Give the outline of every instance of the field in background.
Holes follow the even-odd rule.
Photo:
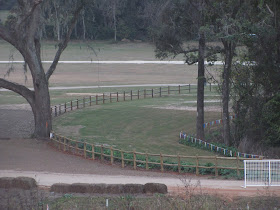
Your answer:
[[[77,139],[82,139],[96,143],[112,145],[117,148],[142,152],[173,154],[196,155],[214,155],[216,154],[178,144],[178,137],[180,130],[195,134],[196,110],[196,92],[192,90],[191,94],[186,94],[160,98],[100,105],[66,114],[54,120],[54,130],[63,135]],[[59,64],[57,70],[50,81],[50,87],[63,86],[86,86],[152,84],[197,84],[197,66],[180,65],[140,64]],[[146,43],[125,43],[113,44],[109,42],[94,42],[97,56],[82,43],[72,42],[60,60],[155,60],[153,46]],[[54,90],[50,91],[52,105],[99,93],[108,92],[118,92],[142,89],[150,87],[135,87],[133,88],[107,88],[64,90]],[[221,118],[220,99],[216,91],[211,92],[207,91],[205,98],[205,107],[215,107],[210,111],[205,112],[205,122]],[[27,74],[28,81],[24,81],[24,76],[21,64],[14,64],[14,70],[8,79],[32,87],[30,75]],[[11,92],[0,92],[0,105],[27,103],[23,98]],[[51,60],[55,52],[54,42],[44,42],[42,60]],[[0,60],[9,60],[10,46],[0,41],[1,48],[0,53]],[[10,65],[0,64],[0,74],[2,78]],[[208,67],[208,71],[218,78],[216,67]],[[20,56],[15,53],[14,60],[22,60]],[[45,64],[46,70],[49,65]]]
[[[3,24],[6,20],[9,14],[9,11],[7,10],[0,10],[0,19]]]
[[[151,64],[93,64],[59,64],[56,71],[50,80],[50,87],[55,86],[68,86],[91,85],[107,85],[130,84],[166,84],[170,83],[195,84],[197,81],[197,65],[179,65]],[[61,60],[83,60],[87,61],[110,60],[120,60],[124,61],[131,60],[157,60],[154,55],[154,48],[152,44],[144,43],[121,43],[113,44],[107,40],[102,42],[90,42],[98,56],[96,56],[83,42],[71,42],[62,55]],[[22,64],[6,65],[8,64],[0,64],[0,77],[4,77],[9,68],[13,67],[14,71],[6,79],[22,84],[26,84],[28,87],[32,87],[31,75],[27,72],[27,81],[25,81]],[[8,44],[0,40],[0,61],[17,60],[22,60],[22,57]],[[56,50],[54,42],[44,42],[42,49],[42,60],[52,60]],[[218,79],[219,67],[207,67],[208,71]],[[49,68],[49,64],[44,64],[45,69]],[[175,58],[178,60],[182,60],[182,58]]]

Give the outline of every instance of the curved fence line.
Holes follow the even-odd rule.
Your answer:
[[[172,95],[177,94],[186,94],[191,92],[197,90],[197,85],[186,84],[188,85],[168,86],[148,89],[124,91],[120,92],[115,92],[99,94],[93,95],[88,97],[84,97],[81,99],[71,100],[71,101],[56,105],[51,107],[52,116],[56,117],[73,110],[84,108],[88,106],[98,105],[107,103],[111,103],[125,101],[129,101],[142,99],[160,97]],[[209,87],[209,91],[212,91],[214,85],[210,83],[205,87]]]
[[[112,164],[120,165],[123,168],[130,166],[135,170],[138,169],[143,169],[147,170],[156,169],[162,172],[167,171],[173,171],[181,173],[188,173],[192,172],[197,175],[202,174],[215,174],[216,177],[220,174],[224,174],[226,170],[231,170],[236,171],[236,175],[240,175],[240,172],[244,170],[243,165],[243,160],[249,160],[252,158],[230,157],[208,156],[188,156],[178,155],[154,154],[132,151],[125,151],[120,149],[116,149],[111,146],[98,145],[82,141],[78,141],[59,135],[55,133],[51,133],[51,144],[56,148],[61,151],[67,152],[76,155],[81,156],[85,158],[94,160],[98,159],[102,161],[108,161]],[[224,166],[226,165],[235,165],[234,167]],[[259,159],[263,159],[260,156]]]
[[[194,137],[190,135],[188,135],[184,132],[181,131],[179,135],[182,144],[190,144],[197,145],[201,148],[207,149],[221,154],[226,156],[235,157],[254,158],[259,158],[263,159],[264,157],[260,155],[258,155],[243,153],[229,149],[228,149],[221,147],[215,145]],[[222,119],[218,119],[220,120],[211,121],[211,122],[204,123],[203,127],[206,128],[208,128],[214,125],[219,125],[222,123]],[[229,116],[230,120],[232,120],[236,117],[234,116]]]

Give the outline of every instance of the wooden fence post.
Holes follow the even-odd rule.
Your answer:
[[[85,97],[83,97],[83,107],[85,107]]]
[[[135,171],[136,169],[136,157],[135,150],[133,150],[133,167]]]
[[[218,176],[218,170],[217,165],[218,167],[218,163],[217,154],[215,157],[215,176]]]
[[[59,114],[61,114],[61,104],[59,104]]]
[[[103,104],[105,104],[105,96],[103,92]]]
[[[125,90],[123,94],[124,102],[125,100]]]
[[[131,102],[133,99],[133,93],[131,89]]]
[[[119,101],[118,96],[118,91],[117,94],[117,103]]]
[[[112,94],[110,92],[110,103],[112,103]]]
[[[86,149],[86,142],[84,142],[84,158],[87,158]]]
[[[138,100],[140,98],[139,89],[138,91]]]
[[[198,155],[196,155],[196,174],[198,177],[199,173],[199,162]]]
[[[239,176],[240,175],[239,166],[239,155],[237,153],[236,161],[237,159],[236,165],[237,163],[237,175]]]
[[[64,108],[64,109],[65,114],[67,110],[67,106],[65,101]]]
[[[121,156],[122,168],[124,168],[124,154],[122,150],[121,151]]]
[[[114,162],[113,149],[111,145],[110,149],[111,161],[112,166]]]
[[[177,154],[178,166],[178,172],[181,173],[181,160],[179,154]]]
[[[59,150],[61,150],[61,137],[59,135],[58,140],[59,141],[58,146]]]
[[[96,105],[98,105],[98,95],[96,93]]]
[[[154,96],[154,90],[152,88],[152,99]]]
[[[103,145],[101,145],[101,161],[105,160],[104,159],[103,152]]]
[[[161,172],[165,171],[164,170],[163,163],[163,157],[161,152],[160,154],[160,158]]]
[[[64,147],[63,145],[63,150],[65,153],[66,149],[66,140],[64,136],[63,139],[63,143]]]
[[[90,106],[92,106],[92,99],[91,98],[92,96],[89,97],[90,102]]]
[[[78,98],[76,102],[77,104],[77,109],[79,109],[79,102]]]
[[[55,116],[57,116],[57,106],[55,106]]]
[[[162,95],[161,86],[160,89],[160,98]]]
[[[71,99],[71,112],[73,109],[73,101]]]
[[[146,162],[146,170],[149,170],[148,158],[148,154],[147,151],[145,156]]]
[[[95,160],[95,153],[94,144],[92,144],[92,159]]]

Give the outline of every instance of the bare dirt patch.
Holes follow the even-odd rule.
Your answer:
[[[80,135],[79,131],[81,131],[79,130],[85,127],[81,125],[76,125],[78,126],[58,126],[57,129],[57,133],[67,133],[67,135],[74,136],[78,136]]]
[[[13,106],[15,105],[2,105],[0,109],[0,138],[4,139],[7,138],[30,138],[30,137],[34,131],[34,121],[33,114],[30,110],[26,110],[27,106],[25,105]],[[14,110],[10,110],[11,107],[14,107]],[[16,108],[20,108],[21,109],[16,109]]]
[[[173,110],[190,111],[197,111],[197,107],[193,106],[194,107],[190,106],[179,106],[169,105],[167,106],[144,106],[146,107],[158,109],[169,110]],[[214,112],[221,112],[222,110],[223,109],[219,106],[205,106],[204,109],[205,111]]]
[[[28,104],[7,104],[3,105],[0,105],[0,109],[11,110],[27,110],[31,111],[31,106]]]

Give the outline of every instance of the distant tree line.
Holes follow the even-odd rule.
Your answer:
[[[101,40],[108,39],[114,39],[115,41],[124,39],[149,41],[153,39],[157,31],[161,24],[162,18],[162,14],[172,1],[170,0],[95,0],[94,3],[84,8],[80,14],[76,25],[71,37],[73,39]],[[60,40],[62,35],[67,29],[65,22],[70,18],[69,13],[71,5],[65,0],[48,0],[43,3],[45,22],[42,33],[43,38],[48,39]],[[16,4],[17,0],[0,0],[0,10],[11,10]],[[8,26],[13,18],[13,13],[6,22]]]
[[[15,4],[17,0],[0,0],[0,10],[8,10],[12,9]]]

